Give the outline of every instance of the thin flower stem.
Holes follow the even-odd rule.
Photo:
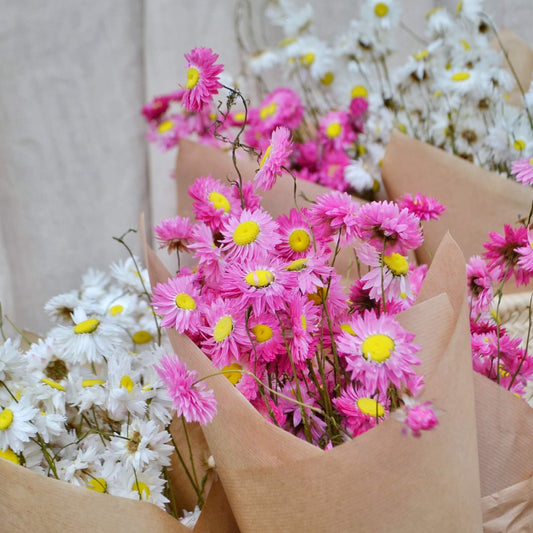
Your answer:
[[[3,320],[2,315],[3,317],[2,309],[2,305],[0,301],[0,333],[3,339],[3,343],[7,341],[7,338],[4,332],[3,327]]]
[[[533,294],[532,294],[529,301],[528,310],[528,328],[527,337],[525,345],[524,354],[516,370],[508,387],[509,392],[511,388],[520,372],[522,366],[528,354],[529,345],[532,326],[532,310]]]
[[[32,344],[32,342],[25,334],[24,336],[24,332],[19,329],[13,322],[9,317],[8,314],[4,315],[6,319],[13,328],[21,337],[24,341],[30,345]]]
[[[191,464],[192,474],[194,478],[195,482],[198,487],[200,486],[199,484],[195,466],[192,448],[190,441],[187,427],[185,419],[183,415],[181,417],[182,424],[186,439],[189,455],[189,459]]]
[[[175,497],[174,490],[167,467],[163,467],[163,474],[167,483],[166,482],[167,492],[170,503],[170,508],[168,512],[175,518],[178,519],[179,515],[178,511]]]
[[[203,499],[199,487],[195,483],[195,481],[192,476],[184,460],[174,439],[171,434],[171,440],[177,455],[178,459],[184,470],[186,475],[188,478],[197,496],[197,502],[200,509],[203,505]]]
[[[154,309],[151,304],[151,298],[143,279],[141,273],[140,269],[134,256],[130,248],[124,240],[124,237],[130,233],[130,232],[137,233],[137,230],[130,228],[124,233],[119,237],[111,237],[115,240],[123,245],[127,250],[129,255],[133,262],[141,284],[143,289],[143,292],[147,299],[151,309],[155,324],[158,335],[158,345],[161,346],[161,329],[157,319],[157,315]]]

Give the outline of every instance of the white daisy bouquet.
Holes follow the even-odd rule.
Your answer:
[[[132,254],[128,259],[112,264],[108,273],[90,268],[83,277],[80,288],[54,297],[46,304],[45,309],[56,325],[42,339],[23,332],[9,339],[0,325],[3,341],[0,346],[0,456],[31,471],[79,487],[82,493],[93,492],[122,497],[103,506],[126,509],[131,521],[152,519],[180,526],[170,515],[193,527],[213,479],[209,474],[213,467],[204,440],[191,422],[205,423],[216,410],[215,399],[203,383],[196,383],[195,374],[182,365],[178,369],[181,388],[179,398],[171,398],[161,377],[168,361],[173,357],[168,340],[161,332],[159,319],[150,306],[150,288],[147,272]],[[20,471],[16,474],[41,498],[33,502],[35,506],[53,509],[71,502],[84,517],[86,526],[98,517],[93,508],[103,501],[81,495],[67,486],[47,485]],[[2,520],[17,511],[19,522],[30,528],[36,525],[23,511],[28,502],[11,494],[6,496]],[[150,503],[169,513],[169,519],[162,519],[156,508],[136,507],[120,502],[123,498]],[[196,402],[203,405],[202,416],[192,415],[188,407]],[[196,505],[194,516],[181,516],[185,505],[192,511]],[[2,467],[7,477],[12,473],[2,461]],[[20,521],[23,512],[26,522]]]
[[[469,528],[480,523],[479,490],[470,362],[456,360],[462,349],[468,349],[465,285],[453,288],[441,285],[438,260],[422,286],[426,268],[410,266],[409,254],[422,243],[420,219],[437,217],[443,208],[428,197],[417,203],[406,198],[401,205],[387,201],[364,204],[341,192],[322,191],[311,202],[300,197],[297,184],[284,169],[293,144],[288,129],[277,127],[259,164],[245,161],[233,168],[229,185],[207,175],[197,178],[189,190],[195,221],[181,215],[164,221],[154,228],[158,241],[172,253],[190,253],[196,261],[191,269],[180,258],[177,274],[171,277],[150,250],[146,250],[153,290],[152,302],[179,356],[214,388],[220,411],[203,429],[234,515],[241,530],[321,530],[332,525],[341,530],[370,527],[384,520],[394,526],[411,524],[422,507],[430,507],[425,523]],[[467,480],[460,487],[465,504],[457,514],[444,505],[436,506],[435,488],[414,480],[416,500],[402,516],[352,511],[373,503],[378,485],[413,462],[418,453],[425,457],[425,464],[449,490],[457,490],[455,477],[461,471]],[[183,101],[202,110],[218,89],[215,54],[204,49],[188,55],[201,59],[190,61]],[[283,182],[293,202],[292,211],[275,216],[261,206],[260,189],[274,193]],[[363,458],[375,447],[386,459],[388,474],[373,469],[372,483],[352,483],[364,474]],[[464,275],[464,264],[452,240],[446,239],[442,254],[451,253],[454,265]],[[441,440],[432,401],[440,409],[443,400],[447,414],[443,427],[447,437]],[[177,384],[173,370],[180,364],[174,360],[166,369],[165,379],[172,396]],[[452,387],[456,393],[450,396],[450,358],[461,368],[461,377]],[[422,389],[423,378],[412,366],[429,367],[432,387]],[[450,443],[461,441],[468,460],[467,469]],[[447,416],[458,400],[464,403],[466,417]],[[239,158],[241,129],[232,145],[233,162]],[[338,509],[342,492],[349,498],[351,513]],[[343,253],[352,273],[335,269]],[[420,300],[428,300],[424,307],[412,307],[421,286]],[[396,500],[397,491],[386,491],[386,500]],[[435,427],[419,440],[401,433],[416,435]],[[428,319],[439,323],[430,329]],[[230,99],[239,97],[230,89]]]
[[[337,160],[345,179],[361,193],[376,178],[391,131],[398,130],[507,177],[516,177],[511,171],[511,162],[522,160],[525,166],[533,154],[533,88],[530,84],[533,52],[522,42],[515,51],[516,63],[524,67],[523,72],[513,65],[503,41],[516,45],[517,38],[499,35],[492,19],[484,12],[482,0],[467,0],[459,2],[454,14],[441,6],[427,13],[425,35],[415,37],[416,44],[407,60],[395,57],[393,52],[403,30],[413,34],[401,20],[402,1],[396,0],[364,0],[358,18],[348,21],[347,28],[331,41],[320,39],[315,29],[311,5],[300,8],[291,0],[270,1],[263,17],[283,30],[284,38],[277,46],[266,43],[251,45],[242,36],[239,41],[248,57],[248,77],[256,76],[263,80],[282,79],[300,95],[306,106],[306,116],[315,116],[323,134],[322,141],[332,141],[330,133],[337,142],[353,143],[350,161]],[[348,139],[345,133],[348,129],[338,115],[340,111],[353,106],[355,97],[363,97],[368,105],[362,130]],[[344,187],[344,179],[330,179],[329,186]],[[365,169],[371,178],[364,178]]]

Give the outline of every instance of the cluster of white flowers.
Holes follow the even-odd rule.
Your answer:
[[[174,448],[167,428],[170,423],[172,403],[154,366],[165,351],[158,341],[160,328],[149,304],[149,288],[147,271],[137,268],[137,262],[130,258],[111,266],[110,274],[90,269],[83,278],[80,289],[54,297],[44,307],[56,324],[45,337],[32,343],[23,337],[0,344],[0,456],[43,474],[100,492],[151,502],[163,508],[168,501],[166,494],[166,471]]]
[[[353,97],[362,96],[367,98],[369,106],[365,130],[357,139],[357,162],[345,168],[345,179],[357,188],[368,187],[369,176],[379,176],[379,168],[392,130],[396,129],[448,151],[487,169],[510,176],[510,162],[533,155],[533,86],[523,88],[523,106],[513,106],[508,100],[516,84],[502,50],[490,44],[496,40],[496,30],[491,20],[483,11],[483,0],[462,0],[453,14],[444,8],[437,8],[427,13],[425,35],[419,38],[420,48],[413,51],[404,63],[394,69],[390,66],[400,23],[401,0],[363,0],[358,18],[347,23],[347,29],[330,42],[318,38],[314,29],[312,7],[297,7],[291,0],[272,0],[272,6],[265,11],[271,22],[283,30],[285,37],[278,45],[265,47],[249,58],[249,66],[254,75],[261,76],[274,69],[300,93],[309,115],[320,116],[331,110],[346,109]]]

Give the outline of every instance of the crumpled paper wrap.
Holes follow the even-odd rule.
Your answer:
[[[419,192],[436,198],[447,206],[447,210],[439,221],[432,221],[424,227],[424,253],[419,255],[419,261],[426,262],[434,254],[442,235],[449,231],[467,257],[483,251],[482,243],[488,240],[489,231],[503,232],[504,223],[513,224],[519,215],[527,216],[533,200],[533,190],[520,184],[507,180],[436,148],[398,133],[394,134],[386,152],[382,170],[383,180],[390,198],[395,199],[403,194]],[[485,532],[531,531],[533,524],[533,409],[509,392],[478,373],[474,377],[482,502]],[[525,290],[512,282],[506,284],[505,291]]]
[[[147,531],[154,533],[186,533],[191,531],[166,512],[152,504],[100,493],[44,476],[0,458],[0,530],[8,533],[35,531],[44,533],[69,532],[89,533],[100,532],[109,533]],[[192,531],[196,533],[231,533],[238,530],[233,518],[220,481],[215,481],[211,486],[199,520]],[[186,500],[191,499],[186,494],[188,490],[187,481],[173,486],[179,503],[184,494]],[[175,438],[180,438],[179,430],[174,430],[173,434]]]
[[[432,400],[441,412],[439,427],[418,439],[402,435],[400,423],[391,418],[365,434],[328,451],[323,451],[267,422],[222,374],[208,379],[208,385],[213,388],[218,402],[218,412],[213,422],[203,429],[231,508],[241,531],[246,532],[313,531],[424,531],[432,529],[440,531],[481,531],[480,488],[468,317],[464,258],[452,238],[446,236],[429,272],[417,305],[401,315],[402,325],[416,335],[415,342],[422,345],[422,371],[427,377],[422,400]],[[217,372],[210,361],[186,336],[167,329],[175,352],[202,377]],[[166,281],[170,275],[153,251],[145,246],[145,260],[152,284]],[[200,164],[195,177],[214,171],[212,165],[203,169]],[[271,192],[280,204],[288,200],[283,194],[276,195],[277,184]],[[188,214],[180,203],[180,215]]]

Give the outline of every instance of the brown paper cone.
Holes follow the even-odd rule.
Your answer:
[[[503,232],[504,223],[513,223],[519,215],[528,214],[533,198],[531,189],[495,175],[433,147],[399,134],[395,134],[387,150],[383,167],[384,182],[391,197],[396,198],[405,193],[420,192],[435,197],[447,206],[447,211],[438,223],[432,222],[424,228],[425,246],[430,253],[434,253],[440,235],[449,229],[467,257],[482,252],[482,243],[486,241],[489,231]],[[533,501],[529,480],[533,474],[533,411],[527,404],[481,375],[474,375],[481,489],[483,499],[484,525],[487,531],[521,531],[518,525],[528,520],[533,524]],[[506,285],[505,292],[521,290],[513,282]],[[419,256],[422,261],[428,261],[428,253]],[[423,297],[424,287],[418,297]],[[450,282],[457,282],[450,277]]]
[[[397,531],[481,531],[481,517],[472,374],[470,356],[470,340],[466,301],[465,264],[457,245],[447,236],[435,260],[435,268],[444,263],[449,274],[462,282],[451,284],[449,298],[443,289],[441,276],[430,276],[425,288],[427,300],[402,315],[403,326],[416,334],[416,341],[423,346],[421,357],[426,375],[425,399],[433,401],[442,412],[438,428],[419,439],[403,436],[398,422],[390,419],[356,439],[325,452],[268,423],[223,376],[209,377],[209,386],[213,388],[218,402],[218,412],[213,421],[203,429],[216,462],[217,469],[236,519],[242,532],[253,531]],[[185,336],[169,330],[169,335],[177,354],[202,377],[217,372],[208,358]],[[145,242],[146,263],[152,284],[168,280],[169,273]]]
[[[432,146],[395,131],[387,148],[382,169],[383,181],[390,199],[396,199],[406,193],[413,194],[417,192],[433,197],[446,206],[446,210],[439,220],[424,223],[424,245],[416,255],[420,263],[429,263],[444,234],[449,231],[458,244],[467,259],[484,251],[483,243],[487,241],[489,232],[494,231],[503,234],[504,224],[513,224],[521,217],[527,217],[533,201],[533,189],[503,178]],[[513,282],[506,287],[506,292],[518,290]]]

